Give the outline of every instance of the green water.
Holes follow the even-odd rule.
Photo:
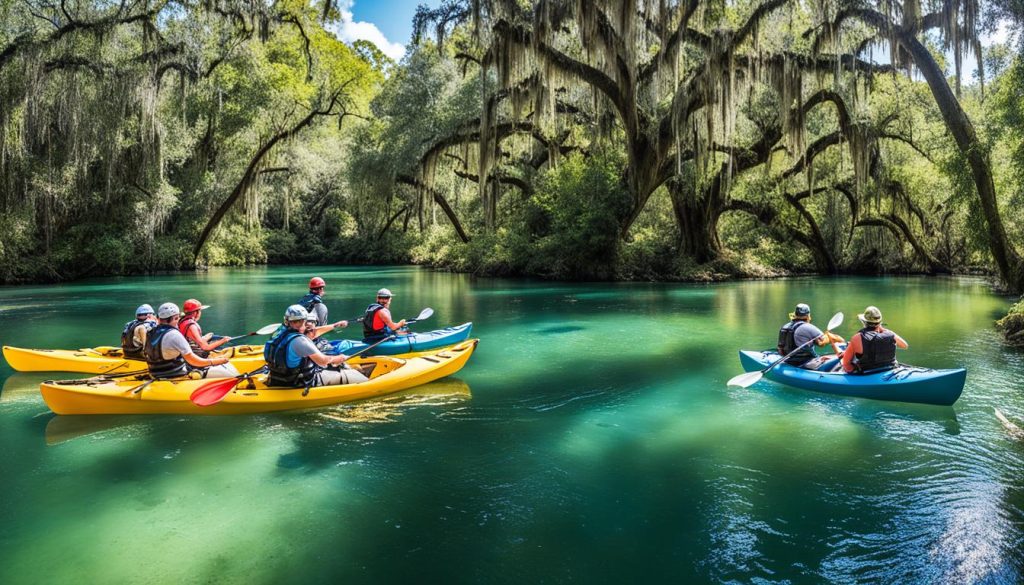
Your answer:
[[[66,286],[0,288],[0,339],[5,346],[76,347],[115,343],[136,305],[196,297],[213,306],[201,320],[205,330],[237,335],[276,320],[313,273],[328,279],[327,303],[334,318],[356,317],[381,285],[395,290],[395,316],[411,316],[427,305],[436,309],[431,328],[472,321],[481,346],[459,376],[398,397],[306,413],[236,417],[54,417],[36,389],[46,375],[12,374],[5,363],[0,401],[0,583],[344,583],[737,582],[1021,583],[1024,575],[1024,443],[1011,438],[992,415],[995,405],[1024,425],[1024,354],[1001,347],[991,324],[1009,304],[976,279],[805,279],[708,285],[567,284],[471,278],[406,268],[294,268],[214,270],[207,274],[89,281]],[[910,341],[902,361],[930,367],[967,366],[965,394],[952,409],[837,398],[761,383],[744,390],[724,386],[739,370],[736,349],[770,347],[787,313],[798,300],[810,303],[820,324],[839,309],[849,317],[839,333],[851,336],[857,311],[876,303],[892,328]]]

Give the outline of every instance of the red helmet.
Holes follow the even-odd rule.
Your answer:
[[[189,299],[184,302],[183,311],[185,314],[209,308],[209,305],[202,305],[199,300],[193,299]]]
[[[309,282],[309,288],[312,289],[318,288],[325,287],[325,281],[320,277],[313,277]]]

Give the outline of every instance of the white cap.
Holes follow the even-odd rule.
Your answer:
[[[161,305],[158,310],[158,317],[161,319],[167,319],[180,314],[179,307],[173,303],[169,302]]]
[[[308,311],[301,305],[295,304],[288,307],[284,315],[284,320],[289,322],[296,321],[305,321],[308,317]]]

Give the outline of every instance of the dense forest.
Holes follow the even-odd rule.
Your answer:
[[[1024,18],[1020,0],[811,0],[682,0],[448,0],[419,8],[407,54],[396,63],[366,41],[344,44],[333,33],[341,15],[333,0],[0,0],[0,282],[11,283],[261,262],[412,262],[459,271],[572,279],[706,280],[805,273],[985,273],[1009,294],[1024,292],[1024,63],[1017,40],[982,42],[999,29],[1015,29]],[[1024,340],[1024,318],[1017,312],[1003,322],[1012,338]]]

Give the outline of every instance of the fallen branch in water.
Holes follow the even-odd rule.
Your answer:
[[[1007,430],[1013,438],[1024,440],[1024,429],[1022,429],[1014,423],[1007,419],[998,408],[994,408],[995,416]]]

